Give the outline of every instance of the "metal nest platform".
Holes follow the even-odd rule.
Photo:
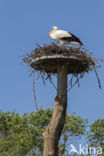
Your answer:
[[[95,60],[91,57],[89,53],[87,53],[85,49],[74,47],[69,47],[59,46],[53,43],[49,45],[45,45],[41,47],[39,44],[37,48],[29,54],[27,54],[25,58],[23,60],[24,63],[28,63],[28,65],[36,70],[50,74],[56,74],[58,66],[62,66],[62,65],[66,66],[68,73],[69,74],[73,74],[84,73],[94,69],[97,64]]]
[[[101,85],[99,77],[97,73],[97,67],[100,67],[98,63],[98,61],[103,61],[104,63],[104,60],[93,58],[89,52],[85,49],[82,46],[81,48],[75,47],[71,47],[59,46],[53,43],[52,43],[48,45],[39,46],[41,45],[37,44],[37,48],[35,49],[31,52],[26,54],[22,59],[22,61],[23,63],[28,65],[32,69],[31,75],[33,75],[33,88],[34,100],[36,107],[37,111],[38,110],[37,103],[36,104],[35,85],[35,78],[37,78],[37,81],[40,77],[43,81],[44,86],[45,85],[47,80],[51,81],[50,82],[56,90],[57,91],[58,91],[58,87],[56,85],[53,80],[53,76],[54,74],[57,78],[58,76],[58,71],[59,67],[65,67],[62,69],[67,69],[67,74],[71,74],[70,75],[68,78],[67,88],[67,92],[69,92],[77,83],[79,88],[80,86],[80,79],[82,79],[85,75],[86,74],[93,70],[95,74],[98,81],[99,88],[101,89]]]

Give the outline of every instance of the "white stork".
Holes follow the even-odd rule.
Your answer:
[[[57,26],[53,26],[52,30],[48,33],[48,36],[53,39],[58,41],[59,42],[63,45],[68,44],[73,44],[81,46],[83,45],[79,38],[76,37],[76,36],[69,32],[62,30],[58,30]]]

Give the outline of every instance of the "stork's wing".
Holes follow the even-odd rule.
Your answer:
[[[70,33],[73,38],[77,38],[75,35],[69,32],[68,31],[69,35]]]
[[[71,37],[71,33],[70,35],[67,31],[61,30],[56,30],[58,31],[54,32],[54,37],[58,39],[65,37]]]
[[[64,37],[60,38],[60,40],[68,42],[73,42],[76,43],[74,42],[81,44],[79,45],[83,45],[83,43],[78,39],[80,38],[67,37]]]
[[[72,36],[73,40],[74,41],[79,42],[82,46],[83,44],[78,37],[77,37],[73,34],[69,32]]]

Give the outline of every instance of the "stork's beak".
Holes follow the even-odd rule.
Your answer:
[[[49,37],[49,32],[48,35]]]

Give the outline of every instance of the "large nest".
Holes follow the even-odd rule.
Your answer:
[[[29,67],[33,67],[30,69],[33,69],[32,73],[33,75],[33,86],[34,100],[36,108],[38,111],[37,102],[36,104],[35,85],[35,77],[34,73],[37,73],[37,80],[39,77],[42,78],[44,84],[45,84],[45,80],[47,80],[47,78],[57,91],[57,88],[52,79],[52,75],[55,74],[55,75],[57,74],[57,70],[59,66],[66,66],[68,74],[72,74],[67,85],[67,91],[70,91],[74,86],[74,85],[78,84],[78,88],[80,85],[79,80],[84,77],[84,75],[88,72],[92,70],[94,70],[95,73],[98,81],[99,87],[100,89],[101,87],[100,80],[97,73],[96,67],[99,67],[99,65],[97,62],[97,60],[101,61],[103,60],[96,59],[91,56],[91,53],[87,53],[89,52],[87,50],[83,48],[72,47],[56,46],[58,45],[51,43],[53,44],[41,46],[37,44],[38,46],[37,48],[28,54],[23,58],[23,62],[29,65]]]
[[[53,44],[42,46],[42,47],[38,45],[38,48],[37,48],[29,54],[26,55],[26,57],[24,57],[23,61],[36,70],[50,74],[50,73],[53,74],[57,73],[57,69],[59,65],[60,66],[65,65],[68,70],[68,74],[75,74],[88,72],[90,70],[94,69],[96,65],[96,61],[91,57],[89,53],[86,53],[86,50],[84,49],[74,47],[70,47],[58,46],[57,45],[52,43]]]

